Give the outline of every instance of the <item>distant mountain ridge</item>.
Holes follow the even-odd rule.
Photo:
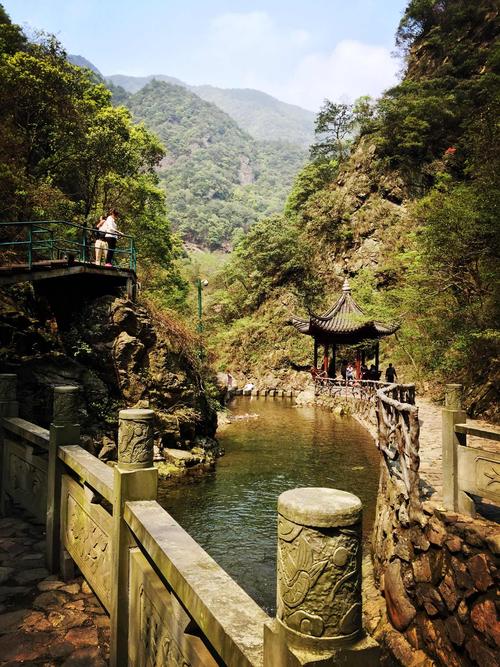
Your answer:
[[[296,174],[305,162],[307,155],[303,147],[283,142],[258,142],[247,133],[227,114],[216,105],[206,101],[185,87],[163,81],[153,80],[124,101],[137,120],[141,120],[160,137],[167,149],[167,155],[159,169],[160,178],[164,185],[172,223],[185,240],[212,248],[229,247],[235,239],[235,234],[245,230],[258,219],[281,211]]]
[[[203,99],[214,104],[224,111],[244,130],[259,141],[284,141],[304,147],[308,147],[313,142],[315,114],[311,111],[283,102],[264,92],[253,89],[224,89],[209,85],[191,86],[174,77],[163,75],[152,75],[139,77],[116,74],[104,77],[107,80],[133,94],[137,92],[153,80],[161,81],[182,86],[193,92]]]

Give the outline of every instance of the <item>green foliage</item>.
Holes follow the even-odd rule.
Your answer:
[[[364,266],[351,282],[354,294],[370,317],[402,323],[396,337],[386,342],[393,361],[412,367],[408,377],[415,380],[460,381],[471,387],[483,385],[485,390],[474,390],[481,410],[493,401],[500,353],[499,321],[500,191],[498,176],[500,170],[499,137],[500,97],[498,28],[495,4],[487,0],[411,0],[396,37],[407,56],[407,72],[402,82],[384,95],[375,108],[369,100],[361,99],[352,107],[327,102],[319,114],[317,159],[304,167],[296,179],[282,217],[258,227],[241,242],[229,267],[230,280],[216,300],[220,316],[229,327],[217,337],[230,351],[224,358],[237,357],[239,349],[249,350],[241,364],[252,373],[265,372],[270,365],[283,371],[290,359],[307,361],[305,337],[295,339],[283,323],[287,315],[306,305],[314,307],[313,292],[325,304],[331,304],[331,274],[344,253]],[[276,251],[277,240],[285,237],[302,250],[296,256],[284,241],[282,259]],[[368,240],[375,249],[376,262],[362,254]],[[297,280],[298,266],[310,269],[304,284]],[[350,150],[357,151],[351,160],[346,159]],[[371,136],[359,142],[358,134]]]
[[[111,94],[90,69],[71,65],[63,49],[53,37],[46,37],[33,44],[28,41],[19,27],[12,24],[0,5],[0,187],[2,194],[0,205],[0,220],[67,219],[93,226],[104,210],[114,206],[120,210],[120,231],[136,235],[140,264],[146,274],[154,267],[162,271],[169,271],[171,277],[165,284],[174,282],[180,295],[186,289],[178,275],[172,269],[177,250],[166,214],[165,197],[160,188],[156,168],[164,155],[164,149],[158,138],[141,125],[134,125],[128,109],[111,105]]]
[[[158,173],[165,188],[173,225],[185,240],[216,249],[230,243],[237,230],[247,230],[259,217],[279,211],[282,207],[293,177],[303,163],[304,153],[300,148],[282,143],[257,143],[245,133],[221,110],[180,86],[154,80],[129,98],[128,104],[135,117],[141,119],[160,136],[169,151],[168,156],[162,163]]]
[[[338,103],[326,100],[316,118],[315,127],[316,142],[311,148],[311,157],[316,160],[325,160],[330,161],[334,160],[339,164],[345,161],[349,155],[355,139],[361,135],[373,131],[375,127],[375,106],[370,96],[362,96],[356,100],[354,104]]]

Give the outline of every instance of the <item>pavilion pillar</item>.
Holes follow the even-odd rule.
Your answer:
[[[324,347],[323,367],[323,369],[327,374],[328,372],[328,344],[325,344]]]
[[[332,360],[333,378],[337,377],[336,376],[336,345],[335,342],[332,346]]]
[[[379,341],[376,342],[375,351],[375,365],[378,372],[379,370]]]
[[[317,369],[318,365],[318,343],[315,337],[314,342],[314,368]]]

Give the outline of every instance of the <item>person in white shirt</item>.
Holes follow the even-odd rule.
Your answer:
[[[105,259],[108,247],[106,242],[104,239],[104,233],[102,229],[104,225],[106,220],[105,216],[101,216],[96,226],[95,255],[95,264],[100,265]]]
[[[105,233],[105,240],[108,246],[105,267],[111,267],[116,245],[117,239],[120,234],[117,227],[116,220],[119,216],[118,212],[114,209],[111,209],[109,214],[100,230]]]

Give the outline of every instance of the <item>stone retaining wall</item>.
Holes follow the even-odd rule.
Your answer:
[[[404,489],[401,481],[390,475],[384,459],[381,463],[381,473],[372,548],[375,584],[385,599],[387,615],[374,622],[370,630],[400,664],[430,667],[435,664],[456,667],[496,667],[500,662],[500,623],[497,618],[497,601],[500,567],[500,529],[496,523],[448,511],[430,502],[423,502],[419,520],[410,521],[402,510]],[[337,412],[354,416],[377,440],[377,418],[374,404],[344,397],[325,396],[316,398],[316,403]]]
[[[403,525],[398,515],[401,491],[382,466],[378,503],[372,548],[376,581],[385,598],[389,621],[407,642],[400,641],[396,651],[409,657],[413,651],[422,651],[433,658],[437,664],[455,667],[467,665],[494,667],[500,663],[500,629],[495,604],[499,575],[500,534],[497,526],[491,522],[464,516],[424,503],[421,524]]]

